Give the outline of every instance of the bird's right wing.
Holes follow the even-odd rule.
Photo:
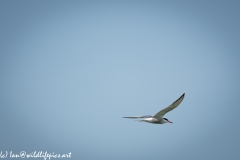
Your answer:
[[[181,96],[181,97],[174,102],[166,108],[160,111],[155,115],[154,114],[154,118],[158,118],[157,119],[161,118],[168,112],[174,109],[175,108],[183,101],[185,93]]]

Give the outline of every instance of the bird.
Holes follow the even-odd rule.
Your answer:
[[[170,105],[153,116],[149,115],[143,116],[136,116],[122,117],[125,118],[131,118],[135,119],[140,118],[145,118],[141,120],[137,120],[140,122],[146,122],[156,124],[172,123],[174,122],[172,122],[166,118],[163,118],[164,115],[175,108],[183,101],[185,94],[184,92],[180,97],[181,98],[179,98]]]

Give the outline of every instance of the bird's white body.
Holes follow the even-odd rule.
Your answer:
[[[178,106],[183,100],[185,95],[185,92],[182,96],[173,103],[166,108],[158,112],[156,115],[152,116],[139,116],[123,117],[124,118],[146,118],[142,120],[139,120],[139,122],[146,122],[156,124],[173,123],[166,118],[163,118],[164,115],[168,112],[172,110]]]
[[[147,118],[140,121],[145,122],[151,123],[158,124],[168,123],[163,119],[151,118]]]
[[[143,120],[146,122],[150,122],[150,123],[158,120],[154,118],[147,118]]]
[[[160,124],[167,123],[169,122],[164,119],[151,118],[147,118],[139,121],[142,122],[146,122],[156,124]]]

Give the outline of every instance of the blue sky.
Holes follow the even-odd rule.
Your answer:
[[[207,1],[203,2],[181,1],[0,1],[0,45],[0,93],[1,151],[13,151],[17,153],[23,150],[30,153],[34,151],[46,151],[62,154],[72,152],[72,159],[81,159],[85,160],[100,159],[165,159],[173,160],[178,159],[192,160],[213,159],[223,160],[228,159],[235,160],[239,159],[240,130],[238,125],[240,112],[238,100],[240,95],[239,90],[240,31],[239,9],[240,5],[239,1]],[[139,115],[153,115],[173,102],[185,92],[185,98],[179,107],[165,115],[173,124],[156,125],[145,123],[140,123],[121,117]]]

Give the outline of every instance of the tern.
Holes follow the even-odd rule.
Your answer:
[[[178,106],[183,100],[185,95],[185,92],[183,95],[170,105],[164,109],[158,112],[156,115],[152,116],[148,115],[144,116],[138,116],[122,117],[125,118],[146,118],[142,120],[139,120],[139,122],[146,122],[156,124],[172,123],[171,121],[166,118],[163,118],[164,115],[168,112],[172,110]]]

